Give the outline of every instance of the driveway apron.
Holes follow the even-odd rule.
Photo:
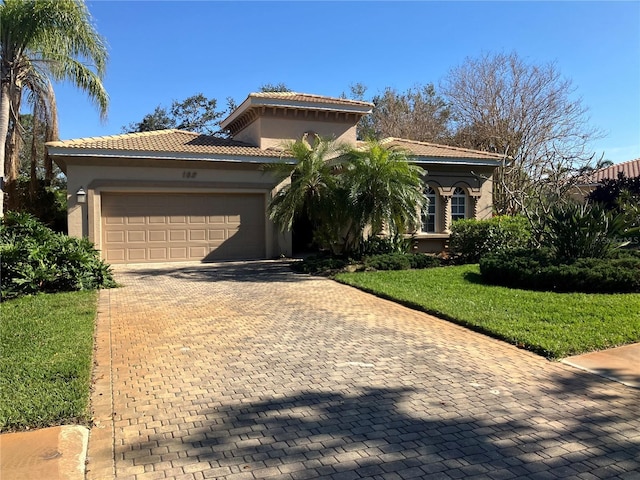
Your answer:
[[[101,291],[96,340],[95,388],[92,395],[95,423],[89,441],[87,478],[150,479],[298,479],[521,478],[554,479],[640,478],[640,391],[541,357],[433,317],[322,278],[292,273],[285,262],[253,262],[224,264],[118,267],[115,277],[123,288]]]

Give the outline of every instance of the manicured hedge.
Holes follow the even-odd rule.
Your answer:
[[[528,220],[521,216],[498,216],[485,220],[467,219],[455,221],[452,225],[449,246],[450,253],[458,264],[477,263],[485,254],[516,248],[522,248],[528,246],[531,238],[531,229]]]
[[[406,270],[411,268],[411,263],[409,257],[412,254],[394,253],[383,254],[366,257],[363,262],[366,269],[373,270]]]
[[[480,268],[483,279],[488,283],[515,288],[561,292],[608,293],[623,293],[640,292],[640,254],[632,252],[617,252],[608,258],[581,258],[570,262],[557,260],[549,250],[518,250],[498,252],[494,254],[485,255],[480,261]]]
[[[313,256],[301,261],[292,264],[292,269],[298,272],[316,274],[331,274],[344,269],[349,265],[355,265],[357,269],[374,270],[398,270],[431,268],[441,266],[442,263],[440,259],[434,256],[422,253],[389,253],[387,254],[371,255],[363,258],[361,261],[336,257],[324,256]]]

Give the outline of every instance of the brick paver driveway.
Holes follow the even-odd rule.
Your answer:
[[[321,278],[292,274],[282,262],[234,264],[137,267],[117,270],[117,279],[125,287],[102,292],[98,325],[96,387],[92,397],[96,421],[90,440],[88,478],[109,478],[130,479],[181,478],[197,479],[328,478],[334,479],[457,478],[640,478],[640,391],[545,359],[432,317]]]

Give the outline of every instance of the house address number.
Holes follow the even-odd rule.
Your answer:
[[[182,178],[191,179],[196,178],[197,176],[197,172],[195,171],[183,171],[182,176]]]

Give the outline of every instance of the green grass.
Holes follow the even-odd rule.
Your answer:
[[[595,294],[538,292],[483,285],[477,264],[421,270],[389,271],[338,274],[335,278],[339,281],[466,326],[553,359],[640,341],[640,294]]]
[[[97,304],[97,293],[93,291],[31,295],[0,304],[2,318],[0,325],[0,431],[6,431],[42,427],[66,423],[87,423],[89,416],[88,404],[90,388],[94,326]]]

